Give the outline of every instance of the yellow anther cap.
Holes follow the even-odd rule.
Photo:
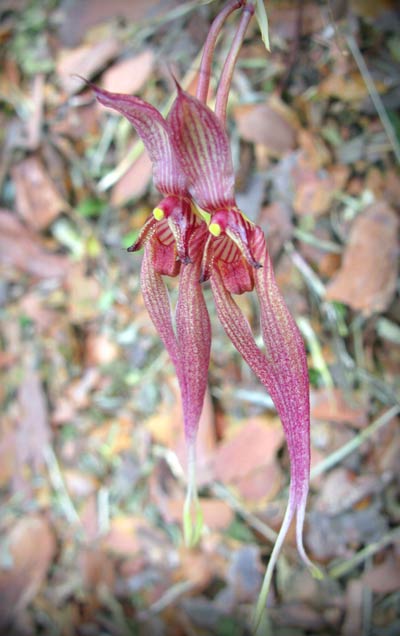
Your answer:
[[[164,217],[165,216],[164,212],[161,208],[157,207],[155,209],[154,207],[153,214],[154,218],[158,221],[161,221]]]
[[[210,224],[208,230],[209,228],[210,233],[216,237],[218,237],[221,233],[222,229],[220,225],[217,223],[214,222]]]

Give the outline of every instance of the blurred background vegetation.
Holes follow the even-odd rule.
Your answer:
[[[199,435],[200,485],[206,528],[200,548],[189,551],[182,547],[180,521],[184,491],[185,456],[178,388],[173,368],[145,312],[139,286],[141,255],[126,252],[159,198],[151,183],[151,164],[129,123],[98,105],[76,73],[110,90],[140,95],[166,113],[174,94],[171,71],[191,91],[208,27],[222,3],[139,0],[2,0],[0,7],[0,140],[0,373],[0,530],[0,626],[7,634],[221,636],[249,634],[249,617],[287,500],[288,458],[281,427],[269,398],[226,339],[209,302],[214,340],[208,392]],[[270,22],[271,54],[265,52],[255,21],[251,25],[235,72],[228,121],[242,210],[265,229],[279,283],[306,341],[312,387],[312,479],[305,538],[309,553],[328,573],[323,582],[314,581],[298,562],[293,535],[288,538],[276,572],[270,606],[272,635],[394,636],[400,632],[399,561],[399,370],[400,350],[398,260],[400,93],[400,17],[394,1],[346,0],[315,1],[272,0],[266,4]],[[235,17],[226,26],[215,56],[214,87],[235,30]],[[250,294],[238,299],[257,331],[258,318]],[[177,283],[170,280],[172,298]]]

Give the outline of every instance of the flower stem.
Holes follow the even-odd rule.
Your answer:
[[[245,0],[231,0],[221,11],[216,17],[211,25],[203,51],[199,74],[199,77],[196,96],[202,102],[206,103],[207,99],[211,74],[211,66],[217,39],[224,23],[231,13],[237,9],[241,8],[245,4]]]
[[[251,19],[255,12],[255,8],[253,2],[247,2],[244,8],[241,20],[237,29],[232,46],[223,68],[218,88],[216,100],[215,113],[222,122],[225,122],[227,103],[233,74],[240,49],[242,45],[247,28]]]
[[[196,477],[196,467],[195,446],[193,441],[188,448],[188,457],[187,490],[183,513],[183,520],[184,540],[186,547],[193,547],[199,542],[203,526],[203,517],[197,494]]]

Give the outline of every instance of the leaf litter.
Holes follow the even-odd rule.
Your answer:
[[[1,73],[3,143],[0,159],[0,242],[1,502],[0,623],[3,629],[32,634],[108,633],[211,634],[247,634],[250,614],[274,534],[282,518],[289,468],[281,430],[269,400],[215,325],[209,388],[199,439],[199,478],[206,528],[200,547],[192,552],[182,547],[180,517],[184,496],[182,416],[173,369],[143,309],[138,280],[140,257],[123,253],[156,201],[149,184],[152,169],[144,152],[133,153],[124,177],[107,176],[131,152],[136,136],[115,117],[98,108],[75,75],[93,78],[109,90],[133,92],[159,106],[168,103],[169,80],[159,59],[165,59],[179,79],[188,73],[188,50],[198,53],[199,40],[193,25],[209,23],[217,8],[212,4],[194,8],[187,3],[85,2],[78,6],[42,2],[21,13],[18,3],[7,3],[0,41],[5,61]],[[271,50],[267,57],[255,28],[245,42],[235,77],[230,123],[243,200],[265,231],[285,298],[297,318],[308,318],[307,343],[312,392],[312,466],[318,469],[308,507],[306,541],[310,554],[329,573],[321,583],[310,580],[295,558],[293,532],[279,562],[270,601],[273,633],[314,635],[393,632],[399,624],[398,525],[399,375],[398,228],[400,177],[371,89],[352,52],[346,50],[346,30],[351,20],[362,56],[398,137],[398,117],[389,99],[394,77],[388,71],[396,62],[394,2],[356,3],[334,3],[330,11],[316,3],[285,2],[267,7]],[[259,321],[249,300],[238,298],[255,330]],[[229,28],[216,57],[220,69],[229,39]]]

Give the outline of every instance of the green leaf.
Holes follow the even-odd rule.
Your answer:
[[[106,203],[101,200],[93,198],[87,198],[82,201],[79,204],[76,208],[77,213],[85,218],[90,217],[97,217],[101,215],[104,211],[106,207]]]
[[[269,30],[268,23],[268,19],[265,7],[264,0],[256,0],[255,9],[255,13],[259,26],[261,34],[262,39],[266,48],[269,53],[270,51]]]

